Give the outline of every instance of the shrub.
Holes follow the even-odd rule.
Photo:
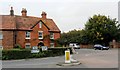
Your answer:
[[[48,48],[48,50],[46,51],[42,51],[41,47],[39,50],[41,51],[38,53],[31,53],[31,50],[29,49],[16,49],[6,50],[2,50],[2,60],[6,60],[17,59],[22,59],[35,58],[49,57],[52,57],[57,56],[64,55],[65,51],[65,50],[70,49],[71,51],[71,48],[60,48],[56,47],[58,48]],[[72,54],[72,51],[71,52]]]
[[[21,45],[19,44],[15,44],[14,48],[21,49],[22,49]]]
[[[3,60],[12,59],[21,59],[26,58],[31,55],[29,54],[31,53],[30,50],[25,50],[27,49],[22,50],[18,49],[13,49],[11,50],[3,50],[2,53],[2,58]]]

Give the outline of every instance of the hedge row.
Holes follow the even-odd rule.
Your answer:
[[[22,59],[35,58],[49,57],[51,57],[63,55],[65,54],[65,50],[70,49],[71,54],[72,53],[71,48],[48,48],[48,50],[46,51],[42,51],[41,47],[39,50],[41,51],[38,53],[31,53],[31,50],[29,49],[16,49],[6,50],[2,50],[2,60],[7,60],[18,59]]]

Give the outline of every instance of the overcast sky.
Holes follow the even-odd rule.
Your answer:
[[[41,17],[41,15],[40,15],[42,11],[45,11],[47,13],[47,17],[50,18],[52,18],[55,22],[62,32],[64,32],[75,29],[82,29],[84,28],[84,24],[87,22],[88,18],[94,15],[95,14],[99,14],[108,16],[109,14],[110,18],[117,18],[118,20],[118,1],[120,0],[31,0],[33,1],[27,0],[16,0],[18,1],[12,0],[1,0],[0,3],[0,9],[2,9],[2,11],[0,11],[0,15],[9,15],[9,11],[11,6],[13,6],[14,10],[14,14],[17,15],[21,15],[21,12],[22,8],[26,8],[27,10],[27,14],[28,16],[32,16]]]

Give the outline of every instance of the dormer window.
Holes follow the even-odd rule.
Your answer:
[[[30,39],[30,31],[26,31],[25,35],[26,33],[26,39]]]
[[[50,32],[50,39],[54,39],[54,33],[52,32]]]
[[[40,20],[39,24],[39,28],[42,28],[42,22]]]

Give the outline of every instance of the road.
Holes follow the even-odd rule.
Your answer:
[[[77,49],[76,52],[77,50],[78,54],[74,54],[73,57],[75,59],[81,62],[81,64],[80,65],[72,66],[61,66],[55,65],[61,62],[64,62],[64,58],[65,60],[64,56],[50,57],[44,58],[30,59],[14,60],[10,60],[2,61],[2,68],[118,68],[118,50],[116,49],[102,50],[86,49]]]

